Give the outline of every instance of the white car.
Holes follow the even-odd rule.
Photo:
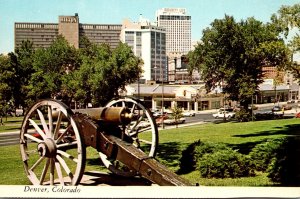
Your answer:
[[[190,117],[195,116],[195,113],[190,111],[185,111],[187,112],[184,112],[181,114],[185,117]]]
[[[217,119],[218,118],[224,118],[224,115],[226,119],[229,119],[234,117],[235,115],[235,113],[234,112],[223,111],[213,114],[213,117]]]

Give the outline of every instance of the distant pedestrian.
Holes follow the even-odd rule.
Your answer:
[[[4,125],[3,124],[2,114],[0,117],[0,125]]]

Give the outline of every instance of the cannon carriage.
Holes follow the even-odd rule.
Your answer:
[[[170,171],[155,159],[158,143],[158,131],[156,123],[152,116],[151,112],[138,100],[131,98],[125,97],[111,101],[104,107],[72,110],[63,103],[59,101],[51,99],[39,101],[31,107],[25,116],[22,125],[20,133],[20,149],[26,175],[33,185],[78,185],[80,182],[84,173],[86,161],[86,148],[89,147],[96,149],[105,167],[114,174],[129,177],[139,176],[159,185],[168,185],[183,186],[191,184],[184,179]]]

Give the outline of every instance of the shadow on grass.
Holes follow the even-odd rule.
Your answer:
[[[86,163],[89,165],[99,165],[99,166],[104,164],[102,162],[99,156],[99,158],[88,158],[87,156]]]
[[[168,143],[163,143],[159,144],[158,148],[158,152],[156,157],[166,166],[169,167],[175,167],[179,165],[178,159],[179,160],[181,156],[180,146],[181,144],[177,142],[166,142]]]
[[[263,136],[278,135],[298,136],[300,136],[300,124],[295,124],[291,125],[287,125],[282,127],[276,127],[276,130],[266,131],[259,132],[248,134],[236,135],[233,137],[240,137],[244,138],[251,137]]]

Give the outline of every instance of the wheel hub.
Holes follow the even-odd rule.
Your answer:
[[[39,155],[43,157],[47,157],[50,158],[55,157],[57,148],[56,149],[56,145],[55,142],[51,139],[49,138],[47,139],[43,142],[39,143],[37,147]]]

